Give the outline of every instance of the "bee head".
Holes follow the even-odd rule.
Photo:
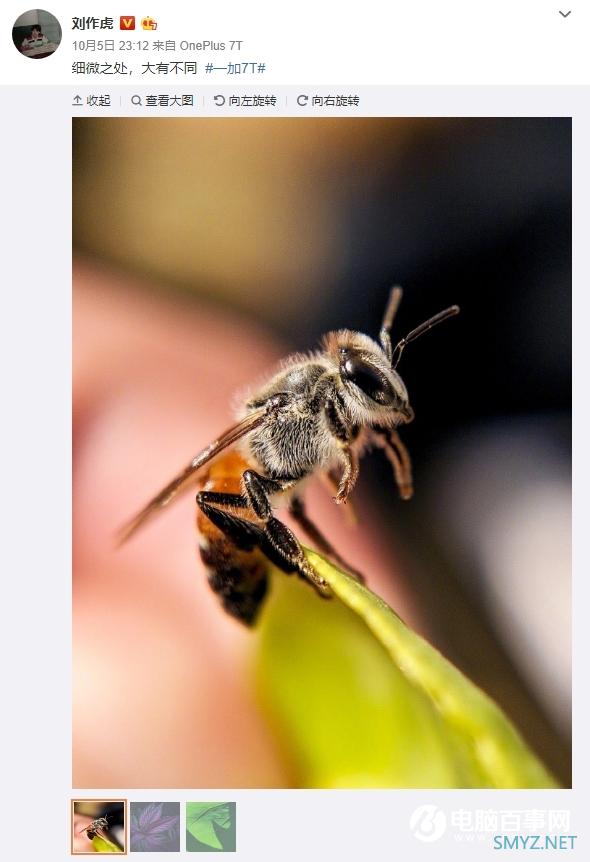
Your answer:
[[[324,344],[326,351],[338,366],[338,372],[342,385],[341,394],[353,419],[364,424],[379,422],[383,424],[394,425],[410,422],[414,415],[409,403],[408,393],[400,376],[393,368],[381,346],[365,335],[347,330],[327,334]]]
[[[404,349],[407,345],[440,323],[460,312],[457,305],[450,306],[422,323],[400,340],[393,349],[390,332],[402,295],[402,289],[396,286],[392,288],[386,308],[379,336],[379,344],[364,334],[347,330],[340,330],[326,335],[323,345],[325,352],[337,366],[343,389],[341,394],[347,405],[352,418],[356,423],[394,425],[411,422],[415,414],[410,406],[406,388],[396,369]]]

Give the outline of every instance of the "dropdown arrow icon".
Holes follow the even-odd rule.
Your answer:
[[[571,14],[571,10],[569,10],[566,12],[559,10],[559,14],[563,17],[566,18]]]

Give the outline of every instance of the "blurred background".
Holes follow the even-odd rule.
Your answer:
[[[75,690],[74,774],[79,786],[130,786],[87,756],[94,723],[88,721],[88,665],[100,640],[84,641],[90,623],[84,602],[96,601],[98,545],[92,543],[96,471],[83,465],[107,438],[88,431],[112,381],[133,373],[164,377],[176,343],[188,372],[216,381],[218,432],[230,416],[224,397],[285,352],[312,349],[325,331],[345,326],[376,335],[391,284],[405,287],[393,341],[447,305],[459,303],[461,314],[406,349],[399,367],[417,417],[402,433],[414,461],[415,497],[403,504],[378,453],[363,460],[356,502],[362,539],[342,538],[352,550],[361,540],[384,560],[381,590],[430,641],[500,703],[563,785],[571,783],[570,516],[571,392],[571,127],[570,119],[74,119],[73,239],[80,274],[74,281],[75,560],[74,591],[82,682]],[[290,786],[275,749],[268,753],[261,733],[268,769],[246,763],[239,774],[212,768],[194,776],[175,768],[136,773],[148,785],[257,786]],[[157,472],[130,493],[116,515],[125,518],[170,476]],[[184,386],[175,379],[163,384],[159,415],[163,428],[175,389]],[[187,446],[168,455],[172,473],[208,439]],[[134,318],[143,327],[142,308],[150,309],[149,339],[134,335]],[[138,447],[144,432],[156,448],[178,442],[151,438],[147,426],[134,426]],[[215,367],[216,350],[230,364],[222,373]],[[184,321],[182,335],[173,334],[176,319]],[[97,366],[110,366],[108,382]],[[101,577],[111,564],[101,558]]]

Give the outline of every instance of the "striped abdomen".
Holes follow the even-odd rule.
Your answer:
[[[253,624],[267,591],[269,562],[260,550],[246,541],[240,541],[241,547],[212,522],[198,507],[197,516],[200,556],[207,570],[208,582],[214,592],[218,594],[226,611],[246,624]],[[212,464],[203,478],[202,490],[225,495],[241,495],[241,475],[248,467],[247,463],[236,451],[231,451]],[[248,509],[229,504],[222,504],[223,510],[241,520],[257,525],[256,516]]]

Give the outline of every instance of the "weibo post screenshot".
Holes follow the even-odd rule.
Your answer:
[[[364,4],[239,2],[217,4],[60,2],[42,9],[11,0],[1,7],[3,372],[3,694],[4,856],[10,860],[62,860],[89,854],[148,854],[163,861],[216,852],[244,862],[471,860],[520,857],[588,859],[588,591],[590,230],[590,5],[579,0]]]

